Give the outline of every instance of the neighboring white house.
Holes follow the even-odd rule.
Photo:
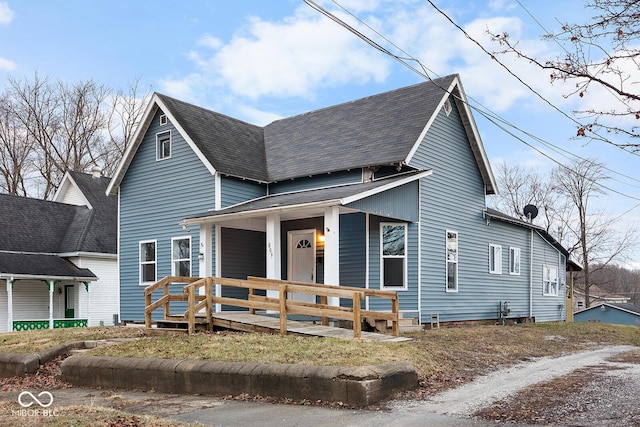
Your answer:
[[[5,195],[0,195],[0,332],[49,328],[109,325],[114,323],[114,315],[119,315],[119,286],[117,270],[117,198],[104,195],[110,180],[95,170],[92,175],[75,172],[66,173],[53,201]]]

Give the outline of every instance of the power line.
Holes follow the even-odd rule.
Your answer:
[[[336,0],[331,0],[341,9],[400,51],[406,56],[397,55],[365,35],[317,4],[312,0],[304,0],[306,4],[351,32],[371,46],[396,60],[419,75],[435,84],[446,93],[450,92],[432,79],[427,70],[438,77],[437,73],[430,70],[417,59],[399,47],[337,2]],[[502,118],[473,98],[469,97],[485,110],[480,109],[469,103],[467,105],[480,114],[503,131],[541,154],[553,162],[564,168],[570,168],[538,149],[496,123],[498,121],[538,141],[569,159],[573,158],[585,161],[590,161],[537,137]],[[640,199],[612,189],[598,182],[594,183],[607,190],[625,197],[636,200]],[[444,16],[458,28],[462,30],[467,37],[483,49],[484,53],[489,53],[480,44],[468,35],[463,29],[444,14]],[[631,180],[640,182],[640,180],[620,173],[605,167],[603,169]],[[421,66],[421,71],[416,68],[404,61],[412,61]],[[505,65],[500,64],[526,86],[530,87],[508,69]],[[554,106],[554,108],[575,122],[573,119]],[[545,102],[550,103],[538,94]],[[438,8],[434,6],[442,14]]]

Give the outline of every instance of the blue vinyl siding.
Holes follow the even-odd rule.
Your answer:
[[[149,127],[144,138],[135,155],[120,186],[120,237],[119,248],[121,319],[126,320],[142,320],[144,316],[144,287],[139,284],[139,242],[145,240],[157,240],[157,279],[171,274],[171,238],[190,234],[192,244],[192,276],[198,276],[199,229],[192,226],[187,234],[178,223],[186,217],[205,211],[214,207],[215,179],[171,123],[163,126],[159,126],[159,116],[163,113],[158,110]],[[171,129],[171,158],[156,161],[156,134]]]
[[[345,286],[362,288],[366,288],[366,215],[362,213],[353,213],[351,214],[341,214],[340,219],[340,285]],[[352,300],[348,299],[341,299],[340,305],[344,307],[352,307]]]
[[[418,212],[419,188],[419,183],[414,181],[393,189],[388,190],[360,200],[346,206],[380,216],[399,219],[412,222],[417,222],[419,218]]]
[[[223,209],[230,206],[258,198],[267,195],[267,185],[258,183],[254,181],[244,180],[231,177],[221,177],[221,208]]]
[[[420,214],[421,241],[422,249],[421,258],[422,304],[421,323],[428,323],[430,314],[439,313],[441,321],[458,320],[472,320],[486,318],[496,318],[498,295],[489,295],[477,272],[487,271],[487,232],[482,213],[485,207],[485,189],[457,108],[452,101],[453,110],[448,117],[440,110],[409,165],[422,169],[433,169],[433,174],[421,179],[420,188],[421,197]],[[447,230],[458,232],[458,292],[446,292],[445,234]]]
[[[405,312],[414,313],[418,312],[418,239],[419,226],[415,223],[409,223],[397,221],[392,219],[379,217],[371,215],[369,221],[369,257],[370,261],[369,270],[369,288],[378,290],[381,289],[380,240],[380,222],[396,222],[407,225],[407,290],[398,290],[400,311]],[[391,304],[386,300],[376,298],[370,300],[369,308],[372,310],[391,311]]]
[[[565,320],[566,287],[563,283],[562,278],[566,277],[566,267],[561,261],[561,254],[557,249],[551,246],[538,234],[534,232],[533,266],[533,316],[537,322],[546,321],[556,321]],[[547,295],[543,295],[543,265],[557,266],[559,283],[557,296]]]
[[[361,213],[354,213],[352,214],[341,214],[340,219],[340,284],[346,286],[364,288],[366,287],[366,215]]]
[[[273,183],[269,185],[269,194],[276,194],[327,187],[339,185],[358,183],[362,182],[362,172],[360,168],[348,171],[343,171],[327,174],[308,177],[304,177],[290,180]]]
[[[421,180],[420,226],[422,251],[421,256],[421,323],[428,323],[430,314],[440,314],[440,321],[457,321],[498,319],[500,301],[508,301],[512,317],[528,317],[530,300],[530,229],[496,220],[487,221],[483,214],[485,207],[485,187],[455,104],[448,118],[441,110],[409,164],[415,167],[433,170],[433,174]],[[560,278],[564,275],[565,267],[558,251],[534,232],[533,287],[533,317],[538,321],[564,320],[564,287],[559,286],[558,297],[542,295],[542,264],[557,265]],[[447,230],[458,232],[458,292],[446,292],[446,270],[445,247]],[[502,249],[502,274],[489,274],[489,244],[500,245]],[[520,275],[509,275],[509,247],[519,247],[521,255]]]

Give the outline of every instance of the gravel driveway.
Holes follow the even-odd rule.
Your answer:
[[[617,356],[638,348],[629,346],[616,346],[581,352],[559,357],[551,357],[523,363],[491,373],[463,386],[433,396],[426,402],[394,402],[393,411],[425,412],[464,418],[475,416],[496,421],[527,424],[578,426],[640,426],[640,363],[626,363],[615,360]]]

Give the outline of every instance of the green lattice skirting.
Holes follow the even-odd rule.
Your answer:
[[[49,320],[36,320],[34,321],[13,321],[13,331],[25,331],[32,330],[49,329]],[[54,320],[54,329],[59,328],[67,328],[88,327],[88,319],[60,319],[58,320]]]

